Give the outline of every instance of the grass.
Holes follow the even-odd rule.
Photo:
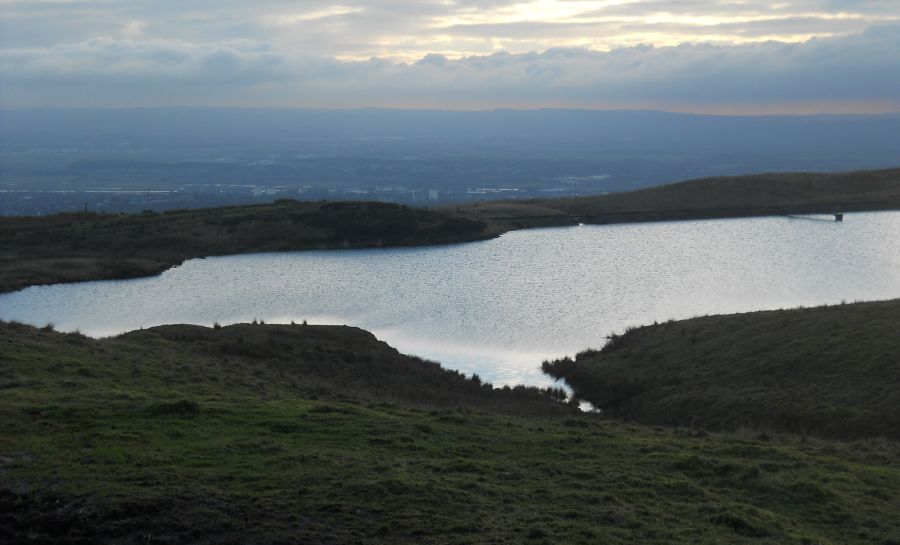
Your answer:
[[[900,438],[900,333],[900,300],[799,309],[704,317],[637,328],[611,338],[603,350],[580,353],[575,360],[566,359],[544,364],[545,371],[566,380],[579,396],[602,408],[606,414],[649,424],[693,426],[713,430],[734,430],[742,427],[778,430],[840,438],[883,437]]]
[[[497,388],[400,353],[359,329],[304,325],[166,326],[99,340],[16,324],[0,324],[0,543],[464,543],[900,544],[900,485],[898,324],[900,301],[825,308],[702,318],[641,328],[613,338],[604,350],[547,364],[547,370],[566,378],[579,394],[625,422],[577,412],[556,390]],[[451,213],[375,203],[294,203],[132,215],[77,214],[0,220],[0,292],[36,284],[153,275],[190,257],[260,251],[447,243],[490,237],[507,229],[587,221],[604,222],[748,215],[823,208],[872,209],[898,207],[898,170],[836,175],[786,175],[704,180],[602,198],[476,205]]]
[[[100,341],[16,324],[0,324],[0,541],[14,543],[612,543],[892,544],[900,541],[900,469],[898,444],[880,439],[841,443],[791,436],[759,437],[751,433],[715,434],[621,423],[577,412],[536,390],[495,389],[400,354],[361,330],[339,327],[248,325],[212,329],[169,325]],[[417,374],[418,389],[404,387],[403,377]]]

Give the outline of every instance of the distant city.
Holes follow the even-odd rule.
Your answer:
[[[700,177],[779,171],[833,171],[888,167],[900,165],[900,116],[721,117],[648,112],[615,112],[566,110],[461,112],[402,110],[354,110],[350,111],[207,109],[166,109],[118,110],[0,110],[0,215],[43,215],[64,212],[135,212],[272,202],[277,199],[386,201],[418,206],[435,206],[476,200],[519,199],[590,195],[635,189]]]
[[[132,190],[115,187],[81,190],[39,190],[17,189],[6,183],[5,188],[0,190],[0,215],[40,215],[69,212],[123,213],[264,203],[280,199],[311,200],[374,201],[401,203],[414,206],[425,206],[473,201],[601,194],[607,192],[580,190],[574,186],[549,186],[543,189],[499,188],[475,188],[438,190],[396,186],[378,187],[318,187],[309,185],[300,187],[278,186],[272,187],[248,185],[208,185],[186,186],[168,190]]]

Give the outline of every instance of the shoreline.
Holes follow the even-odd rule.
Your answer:
[[[426,241],[393,245],[365,244],[354,245],[340,244],[336,245],[322,244],[315,247],[284,249],[239,250],[227,253],[202,253],[186,256],[177,261],[162,262],[139,258],[66,257],[25,260],[19,264],[37,264],[41,261],[51,261],[53,265],[64,268],[70,265],[81,268],[81,273],[72,278],[60,278],[54,281],[10,281],[0,278],[0,295],[12,293],[31,287],[94,281],[123,280],[154,277],[183,264],[188,260],[256,254],[401,248],[445,247],[489,240],[510,232],[534,229],[572,227],[579,225],[620,225],[638,223],[663,223],[667,222],[816,215],[852,214],[872,212],[900,212],[900,206],[875,203],[836,205],[818,205],[786,207],[739,208],[698,210],[636,210],[604,213],[591,216],[510,216],[504,217],[476,216],[476,218],[491,223],[482,235],[460,240],[441,242]],[[98,268],[112,268],[116,270],[94,270]],[[528,224],[515,225],[524,222]],[[5,271],[0,271],[1,277]]]
[[[900,211],[900,169],[820,174],[802,173],[757,175],[701,179],[627,192],[587,197],[518,201],[489,201],[433,208],[417,208],[377,202],[279,200],[269,204],[128,214],[66,214],[0,218],[0,293],[14,292],[31,286],[98,280],[126,279],[155,276],[189,259],[265,252],[436,246],[488,240],[514,230],[584,224],[607,225],[644,222],[699,221],[713,219],[886,211]]]

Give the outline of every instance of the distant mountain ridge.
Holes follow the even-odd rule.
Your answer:
[[[463,143],[482,143],[496,140],[499,145],[537,143],[545,147],[561,144],[575,148],[556,151],[596,151],[598,145],[614,144],[623,151],[640,145],[663,146],[671,151],[699,148],[708,152],[752,153],[760,150],[852,151],[857,152],[892,151],[895,159],[900,138],[900,114],[864,115],[751,116],[704,115],[645,110],[598,110],[556,109],[467,111],[372,109],[328,110],[276,108],[136,108],[132,109],[0,109],[0,145],[6,148],[21,144],[33,145],[53,140],[70,141],[75,137],[87,142],[113,138],[125,143],[200,146],[238,143],[247,146],[270,147],[274,153],[306,139],[408,139],[418,147],[430,140],[445,140]],[[485,149],[482,154],[498,151]]]

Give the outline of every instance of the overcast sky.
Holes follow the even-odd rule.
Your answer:
[[[512,0],[383,0],[330,2],[317,0],[0,0],[0,104],[4,107],[204,105],[338,107],[386,106],[461,109],[554,107],[639,108],[728,113],[900,112],[900,0],[537,0],[529,3]]]

